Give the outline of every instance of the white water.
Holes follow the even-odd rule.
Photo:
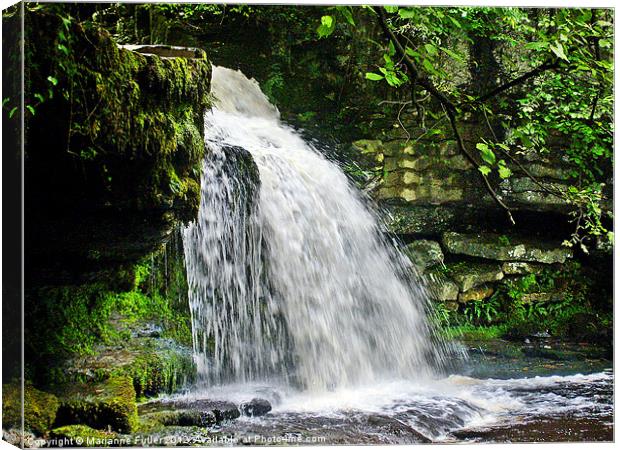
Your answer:
[[[301,429],[318,432],[318,436],[354,430],[357,435],[347,435],[356,443],[367,442],[358,435],[372,436],[384,431],[365,424],[365,418],[387,417],[395,423],[404,424],[436,442],[451,441],[450,432],[460,429],[491,428],[563,416],[597,418],[604,424],[609,425],[613,417],[613,406],[611,402],[613,375],[607,371],[588,375],[548,376],[508,379],[478,379],[465,376],[453,375],[443,379],[396,380],[339,388],[331,392],[301,392],[286,386],[278,386],[255,383],[231,384],[175,396],[174,400],[204,398],[230,401],[241,404],[257,397],[268,399],[274,407],[271,413],[263,418],[240,419],[223,429],[239,435],[273,434],[278,435]]]
[[[209,154],[205,162],[199,219],[185,230],[184,239],[196,360],[201,374],[212,382],[244,382],[261,379],[283,378],[309,389],[322,390],[391,378],[430,376],[433,371],[428,359],[442,360],[442,348],[434,345],[424,312],[427,296],[422,287],[411,283],[411,272],[405,258],[385,239],[376,217],[365,205],[360,195],[337,165],[329,161],[292,129],[280,122],[278,110],[269,103],[255,82],[232,70],[214,67],[211,89],[217,105],[206,116],[206,138]],[[258,167],[260,182],[253,207],[245,207],[250,191],[234,170],[239,147],[248,152]]]
[[[561,414],[610,416],[613,407],[601,392],[608,388],[614,377],[608,372],[590,375],[541,377],[505,380],[479,379],[462,376],[438,378],[432,369],[445,358],[446,348],[436,343],[424,313],[427,297],[423,287],[411,283],[412,275],[405,259],[384,237],[378,221],[341,171],[280,120],[278,110],[269,103],[256,84],[238,72],[215,67],[212,86],[217,105],[205,116],[208,153],[204,166],[199,220],[185,229],[184,236],[195,358],[204,383],[175,399],[219,399],[242,403],[256,397],[268,399],[275,409],[266,417],[236,420],[229,425],[232,434],[286,433],[290,430],[324,433],[351,433],[366,436],[352,442],[370,442],[386,430],[368,425],[370,417],[388,417],[392,424],[403,424],[436,441],[449,439],[451,430],[522,422],[532,417],[553,417]],[[249,163],[248,152],[258,169],[261,185],[253,187],[238,168]]]

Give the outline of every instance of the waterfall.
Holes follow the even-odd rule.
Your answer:
[[[214,66],[212,84],[215,107],[205,115],[207,154],[204,164],[199,218],[183,230],[195,355],[200,374],[211,383],[243,382],[279,378],[312,391],[394,378],[412,378],[433,374],[431,359],[442,360],[442,347],[435,344],[425,313],[428,297],[423,286],[413,280],[407,260],[386,237],[376,216],[337,165],[327,159],[293,129],[281,122],[277,108],[271,105],[254,80],[249,80],[240,72]],[[237,168],[257,165],[259,180],[245,180]]]

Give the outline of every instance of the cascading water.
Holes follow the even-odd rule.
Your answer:
[[[579,375],[503,379],[463,377],[478,372],[521,374],[513,349],[495,353],[492,363],[472,352],[473,363],[460,368],[462,374],[439,378],[433,371],[453,349],[436,340],[425,316],[427,295],[398,250],[388,241],[375,216],[336,165],[325,158],[293,130],[280,122],[278,110],[269,103],[256,82],[235,71],[214,67],[212,89],[217,105],[205,115],[207,152],[203,167],[201,203],[198,220],[184,230],[183,239],[187,272],[195,359],[204,383],[172,398],[191,405],[196,399],[233,401],[239,405],[257,397],[269,400],[274,408],[267,416],[221,424],[221,432],[251,444],[259,436],[299,436],[327,438],[326,443],[409,443],[427,439],[441,441],[454,439],[456,430],[466,434],[490,427],[499,430],[516,422],[537,431],[538,423],[549,429],[588,423],[592,416],[603,438],[609,439],[611,429],[613,378],[612,371]]]
[[[432,371],[428,355],[441,359],[441,348],[434,348],[430,329],[425,318],[426,294],[422,287],[413,283],[405,259],[386,239],[375,216],[365,205],[360,195],[337,165],[329,161],[288,126],[280,123],[278,110],[271,105],[256,83],[237,71],[214,66],[212,82],[215,107],[206,114],[206,141],[208,148],[202,181],[202,198],[198,221],[185,228],[184,239],[195,354],[200,373],[212,382],[252,381],[281,375],[308,389],[321,389],[367,382],[385,378],[429,375]],[[233,172],[248,151],[258,168],[260,180],[254,193],[251,185]]]

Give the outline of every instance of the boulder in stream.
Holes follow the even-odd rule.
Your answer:
[[[246,416],[255,417],[264,415],[270,412],[272,408],[271,404],[268,400],[257,398],[255,398],[250,401],[242,403],[240,406],[241,413]]]

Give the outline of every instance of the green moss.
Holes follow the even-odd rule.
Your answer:
[[[81,424],[90,426],[97,429],[110,429],[123,433],[130,433],[137,426],[137,418],[136,395],[133,384],[133,380],[128,376],[114,376],[100,383],[75,384],[66,388],[62,396],[62,402],[57,414],[56,425],[64,425]]]
[[[57,411],[59,407],[59,400],[52,394],[41,391],[33,387],[30,383],[26,383],[24,387],[24,402],[23,409],[25,429],[40,435],[45,434],[51,427],[55,419]],[[21,386],[18,382],[9,384],[4,384],[2,388],[2,417],[3,427],[7,429],[14,427],[21,428],[22,405],[21,404]]]
[[[116,433],[108,431],[97,430],[85,425],[69,425],[57,428],[50,432],[50,437],[58,441],[62,441],[62,446],[79,447],[104,447],[115,446],[115,440],[119,437]]]
[[[130,364],[112,370],[111,375],[123,375],[131,377],[137,397],[141,398],[154,396],[163,392],[171,393],[195,380],[196,369],[191,354],[172,350],[163,351],[154,349],[140,351]]]
[[[37,318],[27,329],[27,346],[32,347],[31,351],[46,358],[51,358],[71,354],[92,354],[95,344],[114,342],[118,335],[113,328],[109,326],[109,318],[115,306],[114,302],[107,293],[106,285],[102,283],[91,283],[78,286],[68,286],[43,288],[32,294],[34,299],[28,303],[33,306],[28,311],[29,317]]]
[[[29,119],[32,127],[43,129],[50,124],[39,120],[40,116],[53,115],[66,118],[55,125],[53,136],[45,145],[65,159],[69,154],[82,168],[75,175],[87,174],[88,185],[102,205],[115,205],[132,211],[153,210],[163,211],[173,209],[182,220],[196,217],[200,192],[194,188],[201,178],[193,169],[204,157],[204,112],[211,105],[210,92],[211,65],[202,51],[197,58],[164,58],[154,55],[145,55],[119,48],[107,32],[94,26],[82,26],[67,17],[61,7],[43,6],[36,11],[28,11],[26,21],[28,37],[27,59],[39,68],[28,72],[28,98],[36,92],[47,92],[49,87],[48,74],[55,79],[55,93],[40,106],[41,111]],[[37,152],[41,146],[34,141],[28,152]],[[183,188],[178,189],[171,174],[175,174]]]

